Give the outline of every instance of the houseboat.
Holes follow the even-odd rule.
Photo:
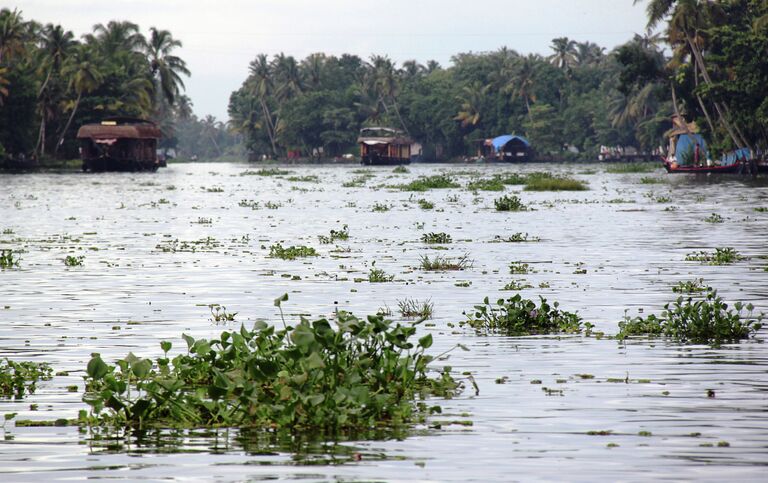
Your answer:
[[[494,138],[482,140],[477,156],[489,161],[514,162],[522,162],[531,161],[534,156],[534,152],[528,140],[521,136],[506,134]]]
[[[412,156],[420,155],[420,148],[404,131],[386,127],[369,127],[361,129],[357,142],[360,146],[361,165],[393,165],[410,164]],[[414,152],[414,147],[419,150],[419,152]]]
[[[84,125],[78,130],[77,137],[80,141],[80,150],[83,163],[82,167],[83,171],[136,171],[157,170],[161,163],[157,155],[157,146],[162,134],[157,125],[149,121],[131,118],[111,118],[103,120],[101,123]]]

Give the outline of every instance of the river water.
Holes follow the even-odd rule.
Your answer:
[[[49,363],[63,374],[40,384],[36,393],[19,401],[0,398],[0,413],[19,412],[18,419],[73,418],[82,408],[83,370],[93,351],[112,361],[131,352],[147,357],[160,355],[160,340],[174,341],[174,352],[184,346],[180,333],[212,338],[222,330],[260,319],[279,320],[272,300],[287,292],[286,314],[329,315],[338,307],[363,315],[388,307],[397,315],[397,302],[407,297],[434,302],[434,318],[419,330],[433,333],[435,354],[461,343],[471,350],[451,352],[448,361],[458,376],[470,370],[480,388],[441,403],[444,413],[433,422],[472,421],[472,426],[443,424],[441,429],[417,426],[411,434],[379,440],[311,444],[298,449],[250,438],[235,431],[164,433],[149,441],[95,441],[76,427],[6,427],[0,446],[0,481],[111,480],[254,481],[266,480],[425,481],[764,480],[768,467],[768,354],[765,329],[752,340],[716,348],[644,339],[621,344],[607,337],[527,337],[481,336],[459,326],[463,312],[484,299],[512,296],[501,288],[513,280],[534,286],[521,291],[528,299],[541,296],[579,314],[606,335],[614,334],[625,311],[652,313],[677,297],[670,288],[679,281],[702,278],[729,301],[752,302],[758,310],[768,311],[768,213],[753,208],[768,208],[768,184],[735,178],[668,176],[662,172],[615,174],[602,165],[450,166],[416,164],[400,175],[385,167],[361,171],[352,166],[290,166],[288,176],[246,175],[253,165],[175,164],[154,174],[0,174],[0,247],[22,253],[19,268],[0,271],[0,357]],[[567,173],[590,184],[589,192],[524,192],[518,185],[505,188],[533,209],[523,212],[496,212],[492,205],[499,192],[471,192],[464,187],[472,178],[538,170]],[[422,175],[451,174],[463,187],[414,193],[387,188]],[[683,260],[688,253],[728,246],[749,258],[725,267]],[[474,266],[464,271],[424,272],[419,267],[420,255],[469,256]],[[287,261],[268,257],[270,244],[317,247],[320,257]],[[454,238],[445,251],[435,251],[419,240],[427,232],[446,232]],[[216,303],[237,314],[237,323],[215,324],[207,305]],[[316,237],[348,224],[350,240],[322,246]],[[396,277],[392,283],[367,283],[371,263]],[[542,240],[528,243],[496,243],[518,231]],[[510,262],[527,262],[536,272],[511,276]],[[66,255],[85,257],[81,267],[65,267]],[[434,202],[434,210],[419,209],[418,199]],[[704,221],[714,212],[725,220],[721,224]],[[318,182],[288,179],[316,175]],[[376,205],[388,205],[389,211],[372,211]],[[342,184],[363,177],[356,187]]]

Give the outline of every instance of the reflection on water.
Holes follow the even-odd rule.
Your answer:
[[[180,334],[213,338],[225,327],[212,322],[208,304],[222,304],[246,325],[257,319],[278,320],[273,298],[288,291],[287,313],[326,315],[341,307],[363,315],[408,297],[435,302],[435,319],[421,329],[434,333],[436,354],[462,342],[470,352],[452,352],[447,362],[457,371],[471,371],[481,388],[441,404],[445,413],[432,419],[441,429],[416,428],[407,434],[364,435],[330,443],[307,434],[292,438],[258,430],[160,431],[115,438],[67,427],[9,428],[0,447],[0,479],[10,481],[98,478],[123,479],[247,480],[286,479],[331,480],[506,481],[540,479],[614,480],[663,478],[716,480],[761,479],[768,454],[768,356],[762,332],[756,340],[715,349],[656,341],[617,342],[607,338],[478,336],[457,326],[462,312],[483,299],[512,295],[499,290],[514,279],[535,287],[523,290],[527,297],[543,296],[595,324],[597,330],[612,335],[625,310],[654,312],[676,297],[670,287],[682,280],[702,278],[726,299],[749,301],[768,311],[767,213],[753,210],[768,205],[766,182],[727,178],[677,177],[654,173],[664,183],[642,184],[643,174],[611,174],[596,166],[411,166],[409,174],[394,174],[391,168],[372,168],[364,185],[342,186],[364,175],[351,166],[297,166],[289,176],[318,176],[320,183],[241,174],[250,167],[237,164],[174,165],[155,174],[56,174],[0,175],[0,247],[21,251],[21,268],[0,272],[0,357],[49,362],[60,374],[23,401],[0,400],[0,412],[19,412],[18,419],[73,418],[84,405],[66,386],[82,386],[83,369],[94,350],[111,360],[132,351],[146,357],[161,355],[160,340],[174,341],[174,352],[184,347]],[[590,183],[590,191],[574,193],[520,192],[520,186],[506,187],[535,210],[515,213],[495,213],[493,201],[500,193],[455,189],[410,193],[386,188],[420,176],[446,171],[465,185],[471,178],[509,171],[566,170]],[[731,246],[750,259],[728,266],[709,266],[683,260],[688,252]],[[459,272],[422,272],[418,267],[421,254],[454,257],[469,253],[474,268]],[[270,244],[315,246],[322,256],[291,261],[267,258]],[[419,241],[427,232],[447,232],[454,241],[438,252]],[[317,237],[348,224],[351,239],[322,246]],[[396,281],[369,285],[366,278],[373,261]],[[540,242],[496,243],[495,236],[508,237],[519,232],[542,238]],[[536,272],[521,276],[507,273],[510,262],[527,262]],[[65,267],[65,256],[85,256],[83,267]],[[725,218],[723,224],[703,221],[714,212]],[[419,198],[435,203],[433,211],[419,208]],[[375,204],[388,204],[389,212],[371,211]],[[473,426],[449,423],[470,420]]]

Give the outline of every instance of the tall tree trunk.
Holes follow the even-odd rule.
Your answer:
[[[272,120],[271,114],[263,98],[264,97],[260,97],[260,101],[263,110],[264,116],[267,122],[267,131],[275,158],[277,157],[277,152],[275,138],[274,126]]]
[[[82,91],[80,91],[77,98],[71,114],[64,128],[61,133],[54,149],[54,155],[57,155],[60,147],[63,144],[65,135],[69,128],[77,110],[82,96]]]
[[[696,94],[697,100],[704,114],[708,124],[710,130],[714,135],[715,129],[709,113],[700,95]],[[695,86],[698,87],[699,83],[699,79],[697,63],[694,63],[694,72]]]

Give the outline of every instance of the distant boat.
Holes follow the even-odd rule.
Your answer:
[[[410,164],[412,156],[420,156],[420,145],[414,142],[407,134],[400,130],[386,127],[369,127],[361,129],[357,142],[360,146],[361,164],[366,165],[395,165]]]
[[[478,153],[478,158],[490,161],[515,162],[523,162],[532,161],[534,156],[534,152],[529,141],[524,137],[510,134],[506,134],[493,138],[481,140],[481,144]]]
[[[82,167],[83,171],[139,171],[156,170],[162,165],[157,155],[157,145],[161,135],[160,129],[152,122],[140,119],[128,118],[111,118],[103,120],[101,123],[84,125],[78,130],[77,137],[80,141],[80,150],[83,163]]]

